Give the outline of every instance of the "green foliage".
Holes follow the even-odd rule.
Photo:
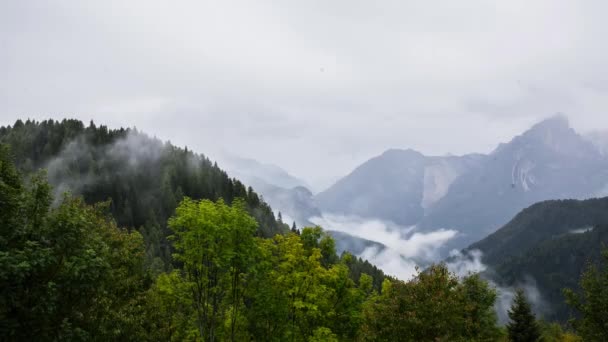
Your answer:
[[[511,307],[508,313],[510,320],[507,326],[508,334],[510,341],[517,342],[533,342],[538,340],[541,336],[539,326],[529,304],[526,299],[523,289],[518,289],[515,296]]]
[[[321,227],[318,226],[314,227],[307,227],[303,228],[301,233],[300,233],[302,241],[306,250],[311,251],[315,248],[319,249],[322,255],[321,262],[325,267],[335,264],[338,260],[336,252],[335,242],[332,237],[323,231]]]
[[[273,240],[258,240],[260,252],[252,285],[255,290],[249,292],[247,313],[253,340],[296,341],[317,340],[322,337],[337,336],[342,340],[351,340],[355,338],[360,319],[360,307],[366,296],[366,292],[356,288],[355,284],[349,277],[348,267],[340,263],[325,267],[322,262],[323,256],[320,248],[293,233],[286,236],[277,235]],[[302,232],[315,233],[320,233],[316,228],[305,228]]]
[[[183,266],[182,279],[190,293],[200,337],[205,341],[213,341],[219,338],[223,340],[234,340],[237,336],[237,325],[241,317],[240,311],[243,305],[243,295],[254,256],[254,236],[257,226],[256,221],[247,214],[245,203],[241,201],[235,201],[233,206],[228,206],[221,200],[213,202],[207,200],[195,201],[187,198],[177,207],[175,216],[170,219],[169,226],[175,233],[172,237],[176,251],[174,259]]]
[[[378,268],[370,262],[359,257],[355,257],[348,252],[344,252],[341,257],[341,261],[347,265],[349,269],[350,278],[357,281],[364,275],[369,275],[372,279],[372,286],[377,292],[381,292],[382,284],[385,279],[395,280],[390,277],[386,276],[383,271]]]
[[[569,289],[565,290],[565,294],[569,305],[577,311],[578,317],[571,320],[571,322],[578,334],[586,341],[604,341],[608,340],[608,267],[608,249],[604,249],[602,253],[604,258],[604,262],[601,268],[590,263],[582,275],[580,281],[580,292]]]
[[[582,338],[571,332],[565,331],[561,325],[557,323],[551,323],[544,321],[539,321],[539,323],[541,334],[539,341],[546,342],[583,342]]]
[[[92,339],[107,340],[130,339],[143,335],[140,309],[144,299],[144,292],[150,281],[143,266],[144,256],[143,240],[140,233],[120,230],[106,214],[107,205],[88,206],[81,200],[66,196],[57,207],[51,208],[52,199],[49,187],[42,174],[33,178],[26,187],[10,161],[7,150],[4,146],[0,151],[0,291],[0,340],[85,340]]]
[[[424,272],[419,273],[416,278],[408,282],[397,281],[393,282],[385,281],[382,293],[374,296],[366,303],[364,310],[364,323],[361,330],[362,340],[369,341],[493,341],[499,336],[493,307],[496,297],[496,292],[477,276],[470,276],[460,280],[448,271],[445,265],[434,265]]]

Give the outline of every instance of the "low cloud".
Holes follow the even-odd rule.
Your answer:
[[[498,317],[499,323],[505,324],[509,321],[508,311],[514,299],[517,289],[522,289],[536,314],[542,316],[547,310],[548,304],[544,301],[533,277],[527,276],[514,284],[508,286],[500,284],[483,276],[492,273],[490,268],[482,262],[483,253],[477,249],[470,251],[464,252],[453,251],[450,256],[449,260],[446,264],[451,272],[460,277],[482,272],[482,276],[497,290],[497,299],[495,305],[495,309]]]
[[[326,214],[322,217],[311,218],[312,222],[321,226],[328,230],[341,232],[359,238],[375,242],[385,247],[371,246],[357,256],[368,260],[387,273],[406,281],[416,274],[415,267],[419,266],[423,267],[433,262],[438,261],[440,257],[439,248],[451,239],[457,235],[457,231],[442,229],[426,233],[417,231],[415,226],[405,227],[389,222],[376,219],[366,219],[358,217]]]

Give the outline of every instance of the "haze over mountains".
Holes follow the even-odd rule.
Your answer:
[[[276,165],[261,163],[252,159],[231,156],[222,158],[221,163],[230,175],[242,181],[246,184],[258,190],[275,211],[282,213],[284,223],[292,224],[294,221],[299,227],[311,225],[309,218],[322,215],[313,200],[313,194],[304,180],[298,179]]]
[[[383,154],[368,161],[315,198],[322,212],[379,219],[389,221],[404,226],[416,225],[419,231],[428,232],[440,229],[449,229],[458,231],[456,238],[451,240],[447,247],[459,249],[492,233],[521,210],[534,203],[550,199],[582,199],[606,195],[608,188],[608,160],[598,147],[572,129],[564,116],[558,115],[543,121],[509,142],[500,145],[489,155],[475,155],[436,157],[429,157],[412,150],[389,150]]]
[[[374,256],[385,252],[391,240],[402,240],[405,246],[412,246],[411,238],[423,240],[426,252],[423,256],[399,249],[400,243],[391,246],[391,255],[382,255],[380,259],[393,263],[396,258],[405,262],[395,269],[413,270],[413,262],[423,264],[448,255],[451,250],[464,248],[496,231],[523,209],[539,201],[561,199],[584,199],[608,195],[608,135],[600,131],[583,136],[571,129],[567,117],[556,115],[538,123],[509,142],[500,144],[489,154],[471,154],[460,156],[426,156],[412,149],[390,149],[364,163],[324,191],[314,195],[305,181],[289,174],[278,166],[261,163],[251,159],[232,157],[221,161],[231,175],[257,190],[276,212],[281,212],[285,223],[297,222],[298,227],[319,223],[336,237],[338,250],[348,250],[374,261]],[[435,252],[429,252],[429,246],[434,246]]]

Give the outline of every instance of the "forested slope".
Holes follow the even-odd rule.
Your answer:
[[[268,237],[287,231],[288,227],[276,220],[270,207],[260,199],[253,189],[247,188],[238,180],[229,178],[226,173],[204,156],[163,142],[132,129],[108,129],[105,125],[98,126],[92,123],[87,126],[76,120],[51,121],[18,121],[12,126],[0,127],[0,142],[10,146],[14,160],[19,169],[29,175],[42,167],[47,169],[49,181],[55,190],[56,198],[65,190],[82,196],[87,203],[95,203],[111,199],[110,210],[118,225],[139,230],[145,239],[149,261],[161,268],[170,258],[170,251],[165,237],[168,233],[166,223],[183,197],[216,200],[220,198],[230,204],[236,197],[245,199],[248,211],[259,222],[258,235]]]
[[[538,287],[543,303],[546,318],[565,322],[572,314],[566,305],[563,293],[563,288],[578,288],[578,283],[581,273],[588,263],[597,264],[601,259],[601,250],[608,242],[608,198],[581,200],[561,200],[541,202],[527,208],[514,217],[508,224],[486,238],[470,246],[467,250],[479,250],[483,252],[482,261],[489,266],[488,276],[504,285],[515,286],[520,285],[533,279],[534,285]]]

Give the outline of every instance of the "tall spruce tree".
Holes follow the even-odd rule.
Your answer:
[[[292,224],[291,231],[294,233],[296,233],[297,229],[295,221],[294,220]]]
[[[518,289],[510,309],[508,313],[510,321],[507,325],[509,340],[515,342],[530,342],[537,341],[541,335],[539,326],[522,289]]]

